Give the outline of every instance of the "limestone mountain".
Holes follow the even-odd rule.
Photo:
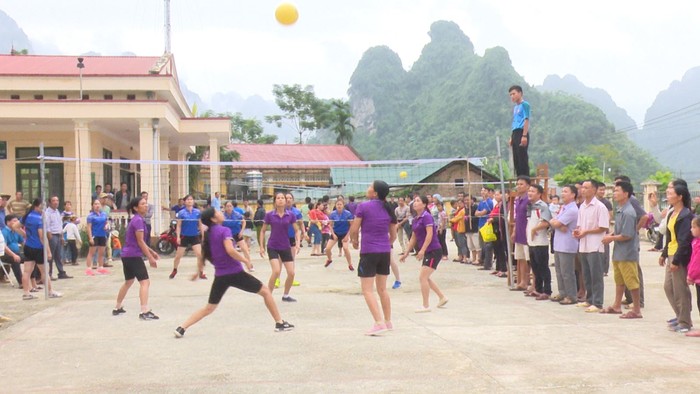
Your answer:
[[[673,81],[666,90],[659,93],[651,106],[646,112],[643,126],[640,131],[635,132],[631,136],[640,146],[646,149],[663,164],[667,166],[680,176],[686,179],[694,181],[700,178],[700,157],[697,150],[700,145],[700,134],[697,129],[700,122],[700,100],[698,94],[698,88],[700,84],[700,67],[696,67],[687,71],[680,81]]]
[[[579,97],[583,100],[598,107],[603,111],[607,118],[618,130],[623,129],[627,130],[632,129],[636,129],[636,123],[627,113],[624,109],[618,106],[612,98],[605,90],[598,88],[592,88],[587,86],[581,82],[573,75],[568,74],[563,77],[556,75],[550,75],[545,78],[542,85],[537,87],[538,90],[545,92],[556,92],[558,91]]]
[[[599,108],[571,95],[558,92],[541,92],[526,83],[513,67],[507,51],[501,47],[487,49],[482,57],[477,55],[470,40],[454,22],[439,21],[432,24],[429,32],[430,42],[424,47],[418,60],[406,72],[398,55],[386,46],[372,47],[364,53],[350,80],[349,96],[357,127],[353,147],[366,159],[402,159],[448,157],[496,157],[496,135],[500,136],[505,157],[513,112],[507,89],[515,83],[523,87],[526,99],[532,106],[530,159],[534,164],[548,163],[552,174],[573,161],[577,154],[587,154],[613,168],[615,173],[627,173],[639,182],[658,169],[658,163],[644,154],[622,133],[614,133],[615,128]],[[320,134],[319,141],[327,141],[332,137]]]
[[[8,15],[4,11],[0,10],[0,53],[9,55],[12,49],[19,51],[26,49],[30,54],[33,53],[31,42],[26,34],[18,25],[15,20]]]

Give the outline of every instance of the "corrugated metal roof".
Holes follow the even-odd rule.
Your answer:
[[[356,161],[361,162],[361,159],[353,149],[344,145],[320,145],[298,144],[230,144],[226,148],[237,151],[240,155],[240,162],[259,162],[282,163],[309,162],[320,162]]]
[[[83,76],[114,75],[129,76],[154,75],[148,72],[162,58],[158,56],[144,57],[130,56],[52,56],[30,55],[0,55],[0,75],[53,76],[78,75],[77,58],[82,57],[84,66],[83,71]]]

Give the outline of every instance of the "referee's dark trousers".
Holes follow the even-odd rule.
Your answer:
[[[528,149],[530,142],[529,138],[530,136],[528,133],[528,142],[526,146],[522,146],[520,145],[523,134],[523,129],[520,128],[513,130],[511,142],[514,167],[516,176],[524,175],[529,176],[530,174],[529,170]]]

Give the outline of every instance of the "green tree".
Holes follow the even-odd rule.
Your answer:
[[[329,110],[324,123],[325,128],[331,129],[336,136],[335,143],[342,145],[350,145],[352,141],[355,130],[355,127],[352,122],[352,114],[349,102],[341,99],[334,99],[330,101]]]
[[[273,90],[275,101],[278,106],[284,113],[283,115],[273,115],[264,117],[267,122],[282,127],[284,121],[290,124],[296,131],[299,135],[298,144],[303,144],[305,133],[322,128],[322,119],[325,113],[325,106],[323,102],[316,97],[312,86],[301,87],[301,85],[296,84],[294,85],[274,85]]]
[[[255,144],[272,144],[279,138],[275,135],[264,133],[264,129],[260,122],[254,118],[244,118],[240,112],[234,113],[229,112],[221,113],[216,113],[210,110],[204,113],[201,117],[222,117],[229,118],[231,123],[231,133],[230,140],[233,142],[237,142]]]
[[[602,179],[601,169],[595,165],[595,159],[589,156],[579,155],[576,158],[574,163],[566,166],[562,169],[560,173],[554,176],[554,180],[560,185],[566,185],[589,179],[593,179],[599,181]]]
[[[658,182],[664,187],[673,180],[673,174],[669,171],[662,171],[660,170],[655,173],[649,176],[648,178],[657,182]]]

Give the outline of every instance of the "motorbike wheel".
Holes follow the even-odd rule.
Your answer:
[[[657,243],[658,239],[658,233],[651,229],[646,230],[646,234],[648,241],[655,245]]]
[[[158,241],[157,245],[157,249],[160,254],[168,255],[172,253],[174,250],[173,246],[169,241],[162,239]]]

